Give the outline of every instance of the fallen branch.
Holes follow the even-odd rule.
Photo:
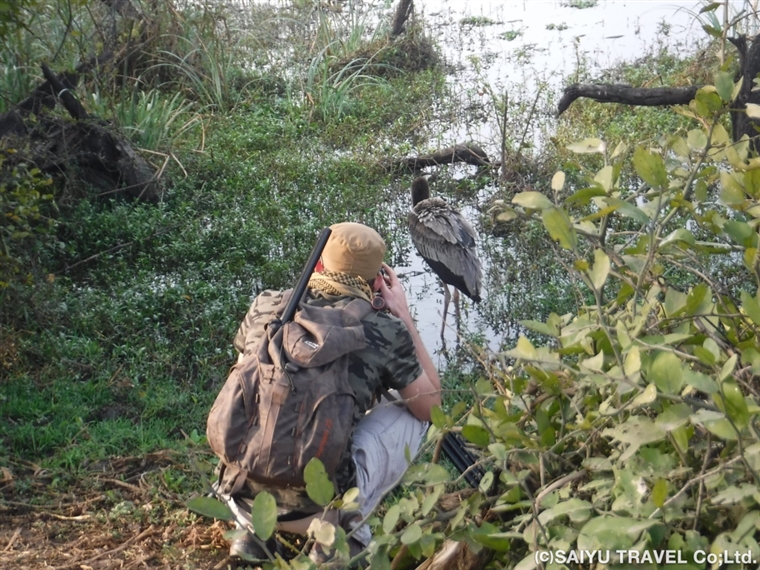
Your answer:
[[[14,533],[7,544],[3,551],[4,552],[8,552],[12,547],[16,540],[20,535],[21,531],[21,527],[17,527]]]
[[[133,492],[137,494],[142,494],[144,490],[139,487],[126,482],[111,478],[100,478],[99,476],[98,480],[104,482],[111,483],[120,486]]]
[[[658,88],[638,88],[620,84],[574,84],[565,88],[563,95],[558,106],[558,115],[560,115],[578,98],[589,98],[602,103],[619,103],[637,106],[656,106],[687,105],[695,96],[697,92],[702,86],[698,85],[686,87]]]
[[[90,515],[86,514],[74,516],[70,516],[60,515],[59,514],[50,512],[45,515],[50,516],[59,520],[74,521],[80,522],[90,520]]]
[[[427,167],[436,166],[443,164],[450,164],[462,162],[480,167],[490,167],[494,166],[491,162],[486,152],[478,146],[472,143],[460,144],[440,150],[434,153],[401,159],[397,160],[394,164],[395,169],[415,171],[421,170]]]

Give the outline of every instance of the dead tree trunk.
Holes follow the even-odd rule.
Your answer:
[[[760,38],[755,37],[749,46],[745,36],[729,39],[736,47],[739,54],[739,71],[734,81],[743,78],[742,86],[733,104],[731,113],[732,125],[732,137],[736,142],[746,133],[751,140],[757,140],[758,132],[757,127],[760,126],[757,120],[751,118],[740,109],[746,109],[747,103],[760,104],[760,93],[754,91],[755,85],[753,81],[760,70]]]
[[[390,37],[394,38],[402,34],[405,29],[405,24],[412,12],[413,6],[413,0],[399,0],[399,3],[395,12],[391,28]]]
[[[574,84],[566,87],[558,106],[558,115],[563,113],[578,98],[589,98],[602,103],[620,103],[635,106],[657,106],[688,105],[702,85],[667,88],[635,88],[628,85],[596,84]],[[755,149],[760,151],[760,145],[757,141],[760,122],[751,118],[743,111],[748,103],[760,104],[760,93],[752,90],[754,86],[753,81],[760,71],[760,36],[755,36],[749,43],[745,36],[730,39],[739,52],[739,69],[735,77],[735,81],[743,78],[742,88],[733,102],[731,114],[733,140],[738,141],[745,133],[754,142]]]
[[[7,144],[20,149],[29,149],[18,153],[19,160],[30,162],[42,171],[54,176],[75,176],[95,187],[100,194],[109,195],[119,193],[142,200],[153,202],[158,200],[160,191],[154,170],[135,150],[131,145],[112,125],[90,116],[73,93],[77,80],[77,74],[65,74],[59,77],[43,63],[42,68],[46,81],[12,111],[0,116],[0,138],[13,137]],[[59,100],[74,120],[69,121],[44,113],[45,109],[53,108]],[[37,120],[27,121],[29,115],[35,115]],[[0,181],[6,170],[1,170]]]

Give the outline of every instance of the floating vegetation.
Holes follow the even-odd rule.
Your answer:
[[[503,33],[498,36],[500,38],[508,41],[512,41],[523,34],[523,30],[510,30]]]
[[[596,7],[598,4],[598,0],[569,0],[562,3],[561,6],[580,9],[584,9]]]
[[[464,18],[460,21],[460,25],[463,26],[482,27],[495,25],[500,23],[484,16],[473,16],[471,17]]]

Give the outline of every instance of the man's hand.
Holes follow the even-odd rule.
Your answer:
[[[408,323],[411,322],[411,315],[409,310],[405,292],[403,287],[395,272],[387,264],[383,263],[382,267],[384,271],[382,280],[379,291],[386,303],[386,305],[391,314]]]

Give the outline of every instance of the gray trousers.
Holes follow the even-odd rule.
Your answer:
[[[356,468],[356,485],[359,491],[358,501],[362,518],[366,518],[378,505],[385,495],[398,484],[409,466],[407,460],[407,447],[409,457],[413,459],[417,454],[428,427],[428,423],[415,418],[404,405],[388,403],[384,399],[365,415],[356,427],[353,436],[352,453]],[[369,527],[365,523],[353,536],[366,546],[372,538]]]
[[[407,456],[413,459],[417,454],[429,424],[414,417],[403,404],[382,401],[369,410],[354,429],[352,443],[352,455],[356,468],[356,486],[360,492],[357,500],[362,519],[366,518],[378,505],[386,494],[399,484],[408,467]],[[312,517],[278,524],[278,530],[305,534]],[[228,495],[219,495],[232,510],[238,521],[250,524],[250,513],[239,507],[233,497]],[[368,524],[363,524],[359,529],[354,531],[353,537],[366,546],[371,541],[371,533]]]

